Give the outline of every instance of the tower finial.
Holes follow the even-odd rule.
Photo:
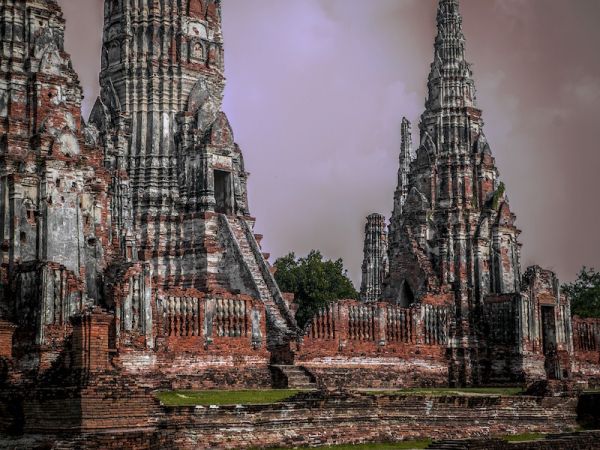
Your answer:
[[[462,27],[462,18],[459,8],[459,0],[439,0],[437,18],[437,35],[435,41],[435,54],[429,78],[429,99],[426,105],[427,110],[435,110],[450,107],[475,107],[475,89],[470,66],[465,57],[465,39]],[[459,80],[465,87],[466,91],[456,88],[456,84]]]

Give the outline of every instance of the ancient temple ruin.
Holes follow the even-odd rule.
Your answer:
[[[249,207],[244,159],[222,107],[224,58],[220,0],[105,0],[100,93],[88,121],[81,117],[82,89],[64,47],[65,22],[56,0],[0,0],[0,418],[0,444],[15,448],[199,448],[209,442],[225,447],[351,442],[424,433],[439,436],[496,434],[506,430],[556,432],[576,424],[572,399],[421,399],[392,395],[381,399],[339,388],[391,388],[545,382],[600,386],[600,319],[571,319],[570,306],[554,273],[535,266],[521,273],[519,234],[483,130],[482,113],[477,109],[472,71],[465,58],[465,42],[457,0],[439,0],[434,61],[429,79],[429,94],[420,124],[420,146],[413,152],[410,122],[403,120],[398,177],[389,229],[380,214],[369,216],[366,226],[361,300],[339,300],[323,309],[300,331],[261,248]],[[247,407],[171,407],[158,403],[157,391],[274,387],[311,388],[289,403]]]
[[[466,60],[465,39],[457,0],[446,0],[439,3],[434,57],[428,81],[428,95],[419,125],[420,141],[415,157],[411,157],[407,123],[403,121],[400,175],[390,227],[389,247],[390,271],[384,282],[384,299],[406,307],[415,302],[434,302],[452,306],[454,317],[449,329],[453,376],[459,382],[478,382],[517,375],[544,376],[544,359],[553,358],[547,365],[562,365],[562,369],[547,368],[547,374],[560,378],[570,373],[568,354],[573,352],[569,301],[561,294],[555,276],[532,267],[523,277],[521,271],[519,234],[504,185],[500,180],[490,146],[484,134],[482,112],[477,107],[475,86],[471,66]],[[542,301],[541,289],[549,293]],[[534,287],[538,279],[543,285]]]
[[[260,236],[253,233],[255,220],[249,212],[243,154],[233,138],[233,131],[221,107],[225,83],[220,1],[216,0],[173,2],[106,0],[105,5],[100,96],[87,123],[81,116],[81,87],[64,48],[64,18],[55,0],[1,1],[0,8],[3,54],[0,70],[1,192],[0,215],[2,222],[0,317],[17,326],[12,363],[14,371],[39,371],[61,363],[77,316],[94,309],[106,315],[113,365],[126,373],[200,376],[227,367],[233,379],[269,384],[270,353],[286,355],[298,329],[260,248]],[[173,361],[179,361],[180,368],[174,371]]]
[[[68,407],[73,394],[80,399],[142,384],[144,388],[307,386],[391,387],[528,382],[543,379],[600,378],[598,323],[593,320],[571,320],[569,304],[554,273],[535,266],[521,273],[519,233],[483,130],[482,114],[476,105],[473,75],[465,57],[465,42],[457,0],[439,1],[438,31],[426,105],[420,124],[420,144],[414,153],[409,121],[403,119],[398,178],[389,230],[382,215],[370,215],[365,231],[362,301],[341,301],[328,306],[300,331],[260,246],[248,204],[244,159],[222,107],[224,58],[220,0],[182,0],[176,2],[105,0],[100,96],[88,121],[81,117],[82,89],[64,47],[65,22],[56,0],[0,0],[2,44],[0,66],[0,232],[0,386],[34,411],[47,400],[42,390],[49,389]],[[92,402],[73,413],[78,423],[97,414]]]
[[[535,266],[521,272],[519,231],[483,129],[482,112],[477,106],[472,69],[466,58],[466,46],[458,0],[440,0],[437,13],[437,34],[428,82],[428,94],[419,125],[420,144],[413,154],[410,122],[405,117],[402,121],[398,177],[389,227],[385,277],[372,261],[381,261],[377,239],[385,232],[373,226],[373,217],[382,222],[384,218],[378,214],[368,217],[361,295],[370,305],[342,302],[328,308],[315,318],[306,340],[309,348],[300,357],[305,365],[324,377],[342,382],[341,370],[358,372],[361,382],[395,376],[407,383],[408,372],[417,373],[421,383],[494,384],[546,379],[570,379],[574,366],[579,374],[597,374],[596,369],[582,369],[573,359],[573,329],[569,300],[560,290],[560,284],[555,274]],[[334,340],[337,334],[340,348],[330,347],[323,341]],[[363,355],[378,355],[376,364]]]

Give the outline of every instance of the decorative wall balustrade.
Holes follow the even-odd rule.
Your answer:
[[[423,331],[425,344],[430,345],[446,345],[448,341],[448,308],[444,307],[429,305],[422,305],[423,320],[422,329]]]
[[[600,319],[583,319],[576,317],[573,320],[573,335],[574,347],[576,352],[600,352]]]
[[[169,297],[165,298],[159,298],[158,302],[159,320],[159,330],[163,337],[188,337],[201,335],[201,322],[200,299],[189,297]]]
[[[348,337],[350,340],[365,341],[376,341],[376,325],[377,307],[370,305],[355,305],[353,306],[349,306],[348,315]]]
[[[414,343],[414,331],[416,326],[412,309],[389,306],[387,310],[386,337],[387,341],[391,342]]]
[[[310,323],[307,334],[310,338],[317,339],[323,339],[327,340],[336,338],[336,315],[337,305],[331,305],[325,308],[324,308],[318,312]]]
[[[215,312],[213,324],[217,336],[222,337],[247,337],[249,330],[249,318],[247,312],[246,301],[235,299],[216,299]]]
[[[152,303],[152,281],[150,265],[137,263],[122,267],[117,283],[111,286],[111,296],[115,306],[116,326],[116,337],[125,336],[129,339],[132,335],[145,337],[145,346],[150,348],[154,346],[153,314]]]
[[[340,301],[325,308],[318,312],[306,329],[306,338],[314,340],[334,341],[375,342],[382,345],[398,343],[443,346],[448,344],[448,336],[450,308],[445,306],[425,305],[417,305],[410,308],[403,308],[385,303],[371,304],[366,304],[353,301]]]
[[[214,338],[246,338],[250,337],[257,342],[262,339],[260,328],[261,316],[260,310],[256,308],[251,300],[233,298],[209,298],[177,297],[171,296],[157,299],[157,306],[159,317],[159,336],[171,338],[197,337]]]

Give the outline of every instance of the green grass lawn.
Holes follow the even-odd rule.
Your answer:
[[[206,391],[177,391],[157,392],[156,396],[162,403],[168,406],[191,406],[230,405],[267,404],[279,402],[290,398],[298,394],[300,390],[240,390],[234,391],[212,390]]]
[[[386,391],[376,390],[364,392],[373,395],[431,395],[435,396],[458,395],[492,395],[511,396],[523,394],[523,389],[520,387],[505,387],[501,388],[414,388]]]
[[[525,433],[527,434],[511,435],[503,437],[503,439],[509,442],[525,442],[543,439],[545,436],[544,434],[534,433]]]
[[[339,450],[401,450],[422,449],[426,449],[431,444],[431,440],[422,440],[420,441],[410,441],[394,443],[365,444],[347,445],[338,445],[322,447],[317,448]],[[275,450],[286,450],[283,448],[278,449],[272,449]],[[307,449],[310,447],[300,447]]]

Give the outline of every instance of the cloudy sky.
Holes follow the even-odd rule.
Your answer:
[[[343,258],[357,287],[360,281],[364,219],[370,212],[391,213],[398,163],[401,118],[406,115],[415,129],[424,104],[426,81],[433,52],[436,0],[222,0],[228,84],[224,105],[252,176],[249,183],[251,212],[258,218],[256,231],[265,234],[264,249],[272,253],[272,260],[292,250],[302,256],[314,247],[330,258]],[[563,281],[572,279],[582,265],[600,267],[600,51],[600,0],[461,0],[468,56],[474,67],[479,103],[486,121],[486,132],[523,234],[523,265],[538,264],[556,270]],[[59,0],[67,19],[67,46],[86,92],[85,111],[87,115],[96,96],[102,23],[102,0]]]

